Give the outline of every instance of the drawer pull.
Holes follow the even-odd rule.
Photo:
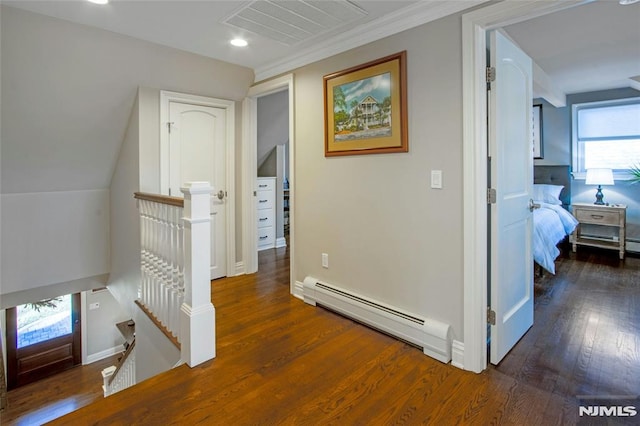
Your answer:
[[[259,186],[260,188],[264,188],[268,186],[267,184],[260,184]]]
[[[264,221],[268,220],[268,218],[259,218],[259,221]]]
[[[268,238],[268,236],[262,236],[258,238],[261,240],[263,240]]]
[[[259,200],[259,203],[265,203],[269,200]]]
[[[594,219],[602,219],[605,217],[602,215],[593,215],[592,213],[591,217]]]

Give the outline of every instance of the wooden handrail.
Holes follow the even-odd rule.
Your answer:
[[[180,207],[184,207],[184,199],[179,197],[168,196],[157,194],[146,193],[140,192],[134,192],[134,198],[136,199],[150,201],[158,203],[170,205]]]
[[[111,384],[115,378],[116,378],[119,371],[133,350],[135,346],[135,337],[133,341],[128,347],[123,356],[120,360],[116,368],[116,369],[109,379],[109,385],[112,385]]]
[[[174,345],[177,349],[181,350],[181,345],[177,338],[175,337],[167,327],[165,327],[147,307],[143,302],[139,300],[135,300],[134,302],[146,315],[152,322]]]

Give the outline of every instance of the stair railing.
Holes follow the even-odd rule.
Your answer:
[[[105,397],[125,389],[136,384],[136,371],[135,367],[136,363],[135,338],[128,347],[123,356],[119,361],[118,365],[108,367],[102,370],[103,384],[103,392]]]
[[[215,309],[211,302],[210,265],[211,236],[210,227],[210,195],[212,190],[207,182],[189,182],[181,190],[185,198],[181,198],[145,193],[135,193],[140,214],[141,278],[138,303],[160,323],[179,343],[182,360],[192,367],[215,357]]]

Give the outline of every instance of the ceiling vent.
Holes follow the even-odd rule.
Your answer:
[[[297,44],[306,40],[329,32],[366,16],[367,12],[354,4],[346,0],[287,0],[283,1],[269,0],[259,0],[250,3],[221,22],[268,38],[290,46]]]

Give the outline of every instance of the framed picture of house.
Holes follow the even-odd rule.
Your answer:
[[[379,153],[408,152],[406,65],[406,50],[365,64],[324,76],[325,132],[325,157]]]
[[[534,159],[543,159],[543,149],[542,126],[542,105],[533,105],[532,112],[532,132],[533,154]]]

